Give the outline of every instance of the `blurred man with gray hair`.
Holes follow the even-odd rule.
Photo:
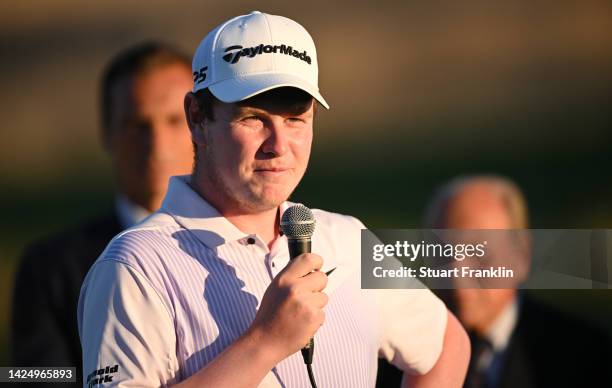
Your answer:
[[[469,333],[472,344],[472,356],[465,386],[470,388],[553,387],[601,386],[610,384],[609,374],[610,356],[609,341],[602,332],[536,301],[527,294],[520,292],[515,288],[466,288],[458,285],[455,289],[437,291],[456,314]],[[490,175],[477,175],[457,178],[441,188],[434,196],[427,209],[425,223],[426,228],[471,230],[480,229],[495,229],[500,230],[525,229],[529,227],[527,205],[524,195],[516,184],[505,177]],[[526,255],[530,255],[530,248],[520,250]],[[530,257],[523,257],[527,267]],[[527,241],[515,241],[521,245]]]

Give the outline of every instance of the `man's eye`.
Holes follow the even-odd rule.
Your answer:
[[[251,116],[247,116],[243,117],[240,121],[246,122],[255,121],[260,121],[260,118],[257,116],[253,115]]]
[[[291,118],[287,118],[287,121],[294,123],[301,123],[305,121],[301,118],[297,117],[289,117]]]

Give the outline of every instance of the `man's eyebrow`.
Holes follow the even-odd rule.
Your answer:
[[[237,106],[234,111],[235,116],[236,115],[240,115],[258,113],[262,113],[264,110],[249,106]]]

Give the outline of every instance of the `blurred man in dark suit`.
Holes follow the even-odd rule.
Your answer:
[[[609,368],[611,360],[611,344],[604,332],[577,319],[538,302],[528,295],[513,288],[493,289],[458,288],[453,290],[438,290],[437,292],[457,316],[468,332],[472,343],[472,354],[465,388],[592,387],[612,386]],[[528,229],[528,213],[525,199],[519,188],[512,182],[502,177],[490,176],[473,176],[456,179],[440,189],[433,197],[426,214],[425,227],[441,229]],[[380,361],[378,387],[398,386],[399,376],[389,365]]]
[[[12,364],[16,366],[77,366],[78,385],[82,387],[81,350],[77,328],[76,309],[81,283],[89,268],[111,239],[122,230],[136,224],[159,207],[165,194],[170,176],[190,173],[193,160],[193,145],[183,111],[183,98],[193,84],[190,59],[171,47],[153,42],[148,42],[127,49],[114,58],[107,67],[101,82],[101,136],[104,147],[110,156],[117,185],[115,208],[103,216],[31,245],[26,249],[17,272],[13,297],[11,330]]]

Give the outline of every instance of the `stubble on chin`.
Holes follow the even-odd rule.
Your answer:
[[[243,210],[246,210],[252,213],[262,212],[277,208],[281,204],[288,199],[289,195],[285,195],[282,193],[274,192],[270,193],[268,188],[260,186],[254,186],[247,185],[247,187],[242,191],[240,196],[235,199],[240,205]]]
[[[222,177],[219,169],[209,163],[203,171],[207,180],[215,192],[215,197],[222,202],[225,210],[232,213],[251,214],[267,211],[278,207],[286,198],[282,199],[282,195],[266,195],[265,188],[255,184],[246,182],[242,182],[243,186],[234,189]]]

